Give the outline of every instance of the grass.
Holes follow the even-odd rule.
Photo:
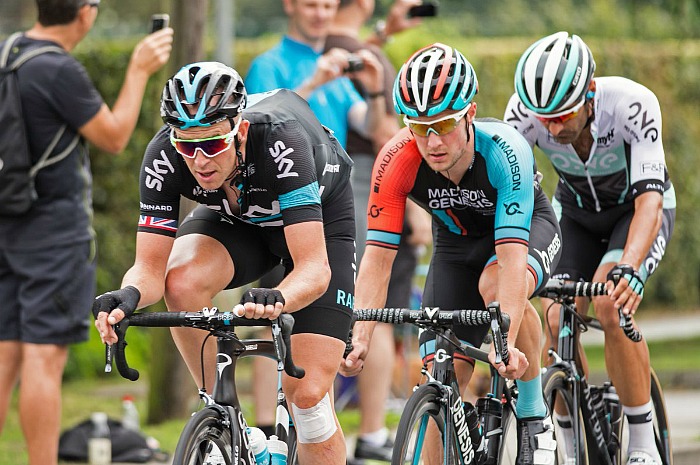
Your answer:
[[[113,376],[98,380],[82,380],[65,383],[63,390],[62,430],[87,419],[92,411],[103,411],[113,418],[121,418],[121,397],[126,394],[132,395],[143,418],[147,410],[146,399],[147,382],[143,380],[133,383]],[[663,381],[665,375],[672,373],[700,373],[700,357],[695,356],[700,350],[700,337],[678,341],[654,341],[649,344],[653,365]],[[0,464],[21,464],[27,462],[26,452],[17,414],[17,398],[15,394],[0,440]],[[157,439],[160,443],[162,449],[172,454],[187,418],[183,418],[156,425],[142,425],[143,432]],[[359,415],[356,410],[348,409],[338,413],[345,434],[355,434],[359,424]],[[603,346],[589,346],[586,350],[592,372],[604,373]],[[249,395],[242,395],[241,400],[246,414],[253,412]],[[398,424],[399,414],[394,412],[388,415],[387,421],[388,427],[394,427]]]

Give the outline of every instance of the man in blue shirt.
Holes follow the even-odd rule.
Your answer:
[[[245,81],[249,93],[265,92],[277,88],[292,89],[305,99],[321,122],[332,130],[342,146],[346,146],[348,126],[363,134],[371,138],[380,127],[380,122],[386,117],[383,84],[383,68],[375,56],[367,51],[360,51],[354,55],[346,50],[336,48],[323,53],[326,38],[338,7],[338,0],[283,0],[284,9],[289,18],[287,33],[277,45],[255,58],[252,63]],[[348,77],[355,78],[363,83],[367,93],[363,97],[356,91]],[[361,60],[362,70],[348,71],[353,56]]]
[[[269,91],[278,88],[291,89],[305,99],[322,124],[332,130],[337,140],[345,149],[349,127],[368,139],[376,140],[380,139],[384,120],[394,115],[387,115],[384,84],[384,70],[377,57],[366,49],[353,54],[344,49],[334,48],[324,53],[325,43],[337,11],[340,0],[283,0],[283,6],[288,18],[288,30],[279,43],[253,60],[245,80],[246,89],[251,94]],[[271,401],[275,396],[276,375],[270,361],[260,359],[254,361],[254,377],[256,381],[255,399],[256,424],[269,435],[273,430],[275,414],[275,404]],[[262,278],[260,285],[272,287],[282,278],[283,268],[279,266]],[[356,79],[362,83],[366,93],[361,96],[348,78]],[[351,71],[350,62],[354,59],[362,64],[357,71]]]

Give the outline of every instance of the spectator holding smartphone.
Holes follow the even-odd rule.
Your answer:
[[[61,382],[70,344],[87,340],[90,323],[90,306],[95,293],[95,239],[91,224],[91,180],[87,142],[115,155],[124,149],[134,130],[148,79],[169,60],[173,35],[171,28],[147,36],[137,44],[132,54],[120,93],[112,108],[105,103],[83,67],[70,53],[89,33],[98,16],[100,0],[37,0],[38,20],[13,46],[8,60],[9,64],[27,52],[46,45],[60,46],[66,53],[45,53],[26,62],[18,71],[19,88],[31,154],[35,163],[62,126],[67,125],[55,148],[56,153],[65,150],[68,156],[40,170],[35,179],[38,198],[27,214],[16,217],[0,217],[0,375],[0,430],[7,416],[12,391],[19,380],[19,416],[26,439],[30,465],[55,465],[57,461],[61,411]]]
[[[358,0],[340,0],[340,4],[326,41],[326,50],[340,48],[354,54],[362,50],[371,52],[382,65],[384,73],[384,110],[387,115],[374,138],[365,137],[352,129],[348,130],[347,151],[354,163],[351,175],[355,208],[356,234],[356,259],[358,267],[364,252],[367,232],[367,210],[370,193],[371,175],[376,155],[383,145],[399,131],[400,127],[393,109],[392,87],[396,72],[388,58],[375,43],[384,43],[390,35],[418,25],[422,20],[409,18],[407,14],[410,8],[420,4],[420,0],[395,0],[385,21],[380,22],[373,35],[366,42],[360,39],[360,29],[373,15],[375,3]],[[354,454],[355,458],[390,461],[393,443],[385,426],[385,405],[391,389],[393,369],[395,365],[393,327],[388,324],[378,324],[373,335],[374,350],[365,361],[364,370],[357,378],[358,402],[360,417],[359,431]],[[386,305],[390,307],[403,308],[409,307],[412,284],[418,259],[419,248],[431,243],[431,226],[430,217],[412,201],[407,203],[407,214],[395,262],[392,270]],[[361,81],[353,79],[353,84],[361,96],[367,93]]]

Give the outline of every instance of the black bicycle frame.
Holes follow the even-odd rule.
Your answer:
[[[454,365],[450,360],[455,348],[458,347],[468,356],[488,364],[491,372],[491,391],[486,397],[496,399],[498,406],[498,411],[487,412],[483,420],[486,434],[484,438],[487,451],[485,465],[496,464],[498,459],[501,443],[503,430],[501,424],[497,429],[496,424],[502,417],[502,407],[501,400],[506,392],[506,381],[489,362],[487,354],[479,349],[460,343],[452,329],[446,328],[443,333],[436,331],[436,348],[433,363],[432,375],[434,379],[433,383],[438,386],[447,402],[448,418],[445,431],[446,438],[457,438],[458,448],[462,455],[458,462],[452,457],[453,449],[449,447],[444,448],[447,455],[444,463],[474,463],[475,452],[468,429],[460,389],[457,382]],[[510,401],[510,396],[506,395],[507,400]]]
[[[604,419],[599,416],[596,409],[590,387],[579,365],[581,361],[577,356],[577,350],[581,333],[580,328],[587,329],[587,325],[577,313],[573,298],[565,298],[561,304],[559,322],[560,332],[558,336],[557,352],[560,358],[554,365],[558,365],[571,375],[573,406],[580,406],[582,414],[589,428],[584,427],[584,432],[580,431],[579,409],[575,408],[572,414],[572,424],[574,437],[578,438],[583,433],[595,443],[597,454],[604,465],[613,465],[606,438]],[[577,440],[574,447],[580,447]]]

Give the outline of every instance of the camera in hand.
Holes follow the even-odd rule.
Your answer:
[[[152,33],[165,28],[169,26],[169,14],[155,14],[151,16],[151,28],[150,32]]]
[[[362,59],[358,56],[354,55],[350,55],[348,58],[348,64],[344,71],[346,73],[350,73],[362,70],[364,67],[364,63]]]
[[[430,1],[426,1],[419,5],[410,8],[408,12],[408,17],[432,17],[437,15],[438,3]]]

